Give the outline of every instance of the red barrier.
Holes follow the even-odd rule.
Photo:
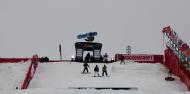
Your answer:
[[[25,79],[21,88],[22,89],[26,89],[28,86],[30,82],[31,77],[30,79],[31,72],[32,64],[33,63],[31,63],[29,68],[25,77]]]
[[[31,58],[0,58],[0,63],[10,63],[23,62],[21,61],[25,62],[29,60],[31,60]]]
[[[179,76],[181,81],[184,82],[184,83],[187,87],[189,91],[190,89],[190,71],[186,70],[185,66],[184,68],[184,63],[179,61],[179,58],[174,54],[176,53],[172,53],[174,52],[169,48],[165,50],[165,63],[162,64],[166,65],[169,69],[169,71],[170,69],[172,73],[178,76]]]
[[[32,61],[26,75],[23,83],[21,89],[27,89],[30,83],[30,82],[32,79],[35,73],[38,66],[39,59],[37,55],[34,55],[32,59]]]

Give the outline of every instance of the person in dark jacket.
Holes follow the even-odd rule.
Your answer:
[[[99,68],[97,64],[94,69],[94,76],[99,76]]]
[[[121,55],[120,60],[120,64],[123,64],[121,63],[125,64],[124,57],[125,56]]]
[[[89,73],[88,68],[89,66],[87,62],[86,61],[83,65],[84,69],[83,72],[84,74],[86,70],[87,73]]]
[[[90,62],[90,56],[91,58],[90,53],[87,53],[86,57],[85,58],[85,62]]]
[[[102,69],[102,75],[103,77],[105,73],[107,77],[108,75],[107,71],[107,67],[104,63],[104,65]]]

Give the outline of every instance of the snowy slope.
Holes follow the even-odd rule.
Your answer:
[[[128,63],[124,65],[120,65],[119,62],[114,63],[110,64],[107,64],[110,77],[91,77],[94,75],[93,70],[96,64],[89,64],[90,66],[89,71],[90,69],[91,74],[80,74],[83,69],[82,64],[73,62],[72,63],[66,62],[61,62],[59,63],[40,63],[33,80],[32,80],[30,84],[29,89],[25,90],[0,90],[0,94],[55,94],[190,94],[190,93],[185,86],[179,79],[180,78],[173,76],[177,79],[176,80],[171,82],[167,82],[163,79],[167,76],[168,70],[163,65],[159,64],[136,63]],[[74,89],[70,87],[134,87],[138,89],[136,90],[116,90],[106,89],[102,90],[90,89]],[[100,69],[102,68],[103,64],[97,63],[98,66],[99,64]]]
[[[1,63],[0,66],[0,89],[3,90],[13,90],[11,89],[15,90],[17,88],[15,87],[21,88],[23,82],[28,69],[30,64],[30,62],[22,62],[20,63]]]
[[[83,68],[81,63],[46,63],[40,64],[39,70],[37,70],[37,72],[33,80],[30,85],[30,88],[47,88],[62,89],[66,89],[72,87],[134,87],[139,89],[137,90],[148,91],[155,91],[159,92],[172,91],[186,91],[187,89],[184,84],[180,81],[178,77],[174,77],[178,80],[171,82],[167,82],[163,79],[167,76],[168,71],[163,65],[159,64],[129,63],[128,63],[124,65],[120,65],[118,61],[117,63],[107,64],[110,77],[91,77],[95,74],[93,74],[93,69],[96,64],[90,64],[90,70],[91,74],[80,74],[83,69]],[[100,69],[102,68],[103,64],[98,63],[97,65],[99,65]]]

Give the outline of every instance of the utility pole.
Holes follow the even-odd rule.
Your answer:
[[[131,46],[128,45],[126,48],[126,54],[129,54],[127,55],[131,54]]]
[[[62,51],[61,44],[59,44],[59,50],[60,56],[60,60],[62,60]]]

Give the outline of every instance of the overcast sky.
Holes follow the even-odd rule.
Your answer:
[[[126,53],[126,46],[128,45],[132,46],[132,53],[141,54],[163,54],[164,47],[163,46],[162,34],[161,31],[163,27],[170,25],[179,35],[186,43],[190,44],[190,4],[190,0],[0,0],[0,57],[30,57],[34,54],[38,54],[40,56],[47,56],[53,59],[59,59],[59,54],[58,45],[61,44],[62,46],[63,59],[70,59],[71,55],[74,55],[75,53],[74,43],[80,41],[85,41],[83,39],[79,40],[76,36],[87,32],[98,32],[98,34],[95,38],[95,41],[98,42],[103,43],[102,54],[106,52],[112,57],[117,53]]]

